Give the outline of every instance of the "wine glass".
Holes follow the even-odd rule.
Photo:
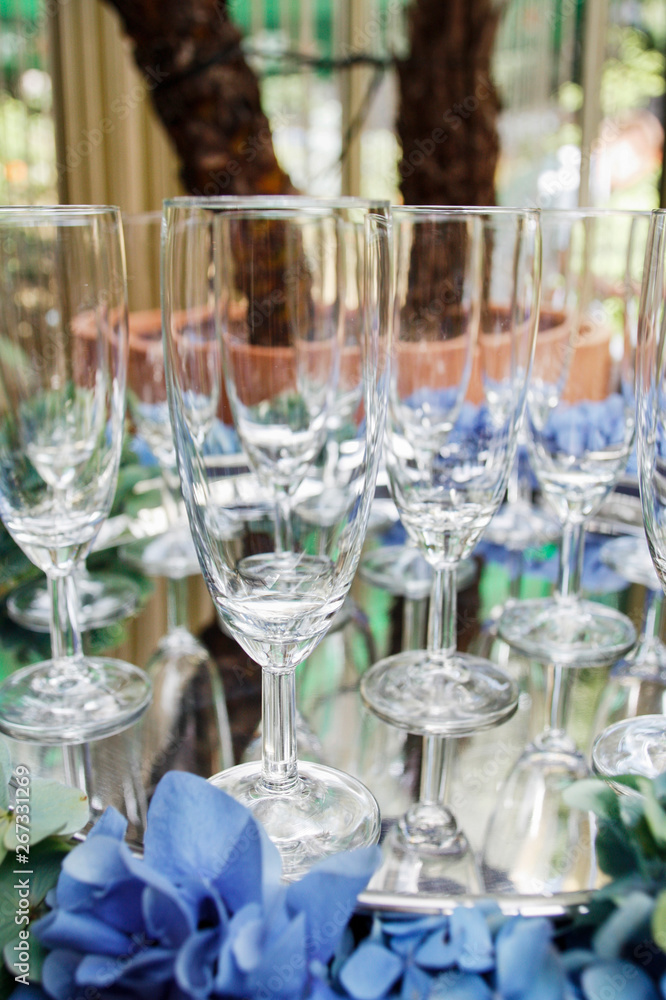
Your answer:
[[[666,211],[659,210],[652,213],[645,257],[645,267],[640,306],[636,368],[636,397],[638,474],[645,529],[650,552],[662,589],[666,589],[666,495],[664,474],[666,451],[666,372],[664,367],[666,328]],[[653,776],[666,768],[666,716],[660,713],[624,720],[607,729],[598,736],[593,749],[593,765],[598,772],[608,776],[626,773]]]
[[[247,805],[260,818],[281,852],[286,877],[295,877],[323,855],[377,841],[380,828],[376,800],[361,783],[337,770],[296,760],[294,668],[316,647],[344,602],[358,563],[374,489],[384,417],[389,354],[388,291],[389,222],[385,215],[366,211],[362,259],[364,272],[360,343],[345,349],[344,223],[334,206],[295,201],[177,199],[165,203],[163,238],[163,308],[169,400],[184,499],[204,576],[224,626],[263,670],[262,761],[242,764],[210,779]],[[221,454],[206,422],[222,378],[244,454],[231,462]],[[336,515],[316,518],[302,515],[302,503],[310,511],[327,486],[320,465],[331,458],[326,439],[336,435]],[[342,424],[329,418],[336,405],[342,373],[357,384],[359,404]]]
[[[104,206],[0,208],[0,312],[2,317],[0,347],[0,514],[9,532],[30,559],[47,574],[51,596],[52,659],[17,671],[0,685],[0,729],[9,736],[46,743],[79,743],[121,730],[140,716],[150,700],[150,684],[141,669],[111,658],[87,658],[82,652],[74,571],[90,549],[111,506],[117,477],[123,428],[127,353],[126,281],[121,222],[118,210]]]
[[[584,209],[573,211],[543,210],[541,220],[543,239],[542,314],[526,409],[526,431],[531,463],[545,498],[562,524],[559,575],[554,596],[511,603],[499,619],[499,636],[529,658],[565,665],[589,666],[609,664],[627,652],[636,642],[635,628],[627,616],[598,603],[583,599],[580,593],[585,521],[599,509],[625,469],[634,438],[634,400],[630,342],[634,323],[635,277],[642,267],[648,214]]]
[[[540,250],[538,214],[530,210],[401,208],[393,210],[395,271],[394,350],[385,447],[385,457],[392,494],[407,532],[433,568],[427,650],[403,652],[378,662],[361,679],[361,695],[371,711],[390,724],[425,737],[419,801],[398,821],[385,842],[385,863],[372,880],[372,887],[400,891],[476,891],[481,885],[467,840],[443,800],[446,780],[444,737],[460,737],[497,725],[515,713],[518,695],[514,682],[491,662],[456,651],[456,573],[459,562],[469,554],[499,507],[505,493],[525,401],[538,311]]]

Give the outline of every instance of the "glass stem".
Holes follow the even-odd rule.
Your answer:
[[[181,495],[179,475],[177,469],[164,466],[161,468],[162,482],[162,503],[164,508],[168,526],[172,527],[178,522],[179,516]]]
[[[189,629],[188,601],[188,579],[184,577],[179,579],[167,578],[166,584],[167,630],[169,634],[179,629]]]
[[[455,564],[447,564],[436,568],[431,589],[428,623],[428,651],[438,654],[444,659],[456,650],[457,642],[456,624],[457,618],[457,602],[456,569]],[[419,804],[444,806],[451,753],[447,751],[446,742],[443,738],[434,736],[424,736],[423,741]]]
[[[644,608],[644,617],[643,634],[647,637],[661,637],[664,625],[663,604],[663,591],[652,590],[648,588],[646,592]]]
[[[562,597],[574,597],[580,594],[584,551],[584,524],[580,522],[571,523],[567,522],[563,525],[557,586],[557,593]]]
[[[67,576],[53,575],[48,578],[51,599],[50,616],[50,631],[52,654],[53,659],[60,660],[71,658],[79,658],[83,656],[81,632],[78,623],[78,599],[76,591],[76,585],[75,574],[71,573]]]
[[[298,773],[295,720],[296,713],[295,700],[295,671],[291,669],[284,671],[280,671],[264,668],[262,675],[262,784],[269,790],[278,793],[285,793],[295,787],[298,781]]]
[[[291,501],[288,493],[278,486],[275,507],[275,540],[276,552],[281,553],[291,552],[293,549],[293,536],[291,514]]]

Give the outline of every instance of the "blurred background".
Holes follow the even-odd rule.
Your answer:
[[[664,201],[662,170],[665,120],[666,4],[659,0],[473,0],[443,4],[429,0],[201,0],[155,4],[146,0],[0,0],[0,201],[4,203],[97,202],[118,204],[127,213],[159,208],[163,197],[187,190],[207,195],[296,190],[315,195],[357,194],[416,203],[620,206],[651,209]]]

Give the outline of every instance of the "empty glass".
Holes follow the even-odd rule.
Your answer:
[[[402,652],[377,663],[362,677],[361,692],[368,707],[384,721],[425,737],[420,800],[402,817],[385,842],[386,862],[371,885],[398,891],[474,891],[481,887],[467,841],[444,802],[445,757],[443,737],[460,737],[501,723],[516,711],[518,692],[510,678],[489,661],[456,651],[456,574],[459,563],[470,553],[504,498],[525,401],[538,309],[540,253],[538,214],[527,210],[402,208],[393,210],[395,275],[394,348],[385,449],[391,492],[407,532],[433,568],[427,650]]]
[[[339,771],[296,759],[294,669],[318,644],[341,607],[356,571],[374,490],[385,407],[390,330],[387,317],[389,220],[364,208],[360,341],[346,343],[345,219],[332,205],[295,201],[176,199],[165,204],[163,252],[163,302],[168,390],[183,494],[204,575],[224,627],[263,668],[262,763],[248,762],[217,775],[212,781],[245,803],[261,819],[280,850],[286,877],[295,877],[323,855],[377,841],[380,815],[374,797],[361,783]],[[210,414],[218,411],[223,387],[244,454],[231,459],[220,452],[219,437],[210,432]],[[354,395],[354,405],[339,409],[341,386]],[[335,505],[324,503],[334,465]]]
[[[666,372],[665,368],[666,308],[666,211],[660,210],[652,214],[645,261],[645,272],[641,296],[636,367],[636,391],[638,474],[645,527],[649,548],[662,589],[666,588],[666,491],[664,487],[666,452]],[[666,764],[666,715],[656,714],[621,721],[600,734],[593,749],[593,764],[600,773],[611,776],[623,773],[634,773],[652,776],[663,771]]]
[[[74,572],[89,551],[110,508],[116,484],[123,429],[127,354],[126,286],[121,223],[116,208],[84,207],[0,208],[0,513],[7,529],[31,560],[47,574],[51,595],[52,660],[17,671],[0,685],[0,729],[11,736],[47,743],[81,742],[125,728],[143,712],[150,698],[150,685],[142,671],[118,660],[83,656]]]

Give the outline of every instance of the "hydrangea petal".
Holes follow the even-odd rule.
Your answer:
[[[458,959],[459,966],[463,971],[483,973],[489,971],[494,968],[494,950],[491,937],[486,920],[482,913],[475,908],[457,907],[451,915],[451,934],[454,940],[459,941],[460,949]]]
[[[175,883],[195,877],[213,882],[232,912],[246,903],[262,899],[265,854],[279,856],[277,850],[246,808],[222,791],[196,775],[183,772],[167,772],[158,784],[149,807],[147,828],[144,840],[144,859],[151,867],[166,874]]]
[[[432,977],[423,970],[415,966],[409,966],[404,975],[400,994],[401,1000],[426,1000],[430,997],[433,986],[433,982]]]
[[[459,943],[450,936],[446,937],[444,932],[440,930],[428,935],[418,948],[415,954],[415,962],[423,968],[433,971],[446,970],[457,964],[459,956]]]
[[[263,997],[269,989],[273,1000],[292,1000],[302,996],[308,975],[308,965],[306,953],[306,922],[304,914],[298,914],[279,935],[270,934],[270,939],[262,954],[260,962],[247,977],[248,995],[252,997]]]
[[[514,917],[507,921],[501,929],[496,940],[496,962],[497,978],[500,990],[507,1000],[521,997],[531,988],[536,972],[540,967],[549,949],[552,936],[552,926],[546,918],[532,918]]]
[[[413,936],[435,931],[439,929],[445,930],[448,926],[449,917],[441,917],[430,916],[414,918],[380,920],[381,928],[384,933],[392,937]]]
[[[308,957],[327,963],[330,959],[356,905],[358,895],[365,887],[381,860],[381,850],[377,847],[368,847],[333,855],[318,863],[299,881],[290,884],[287,889],[287,906],[290,913],[302,912],[307,915]],[[326,906],[321,905],[322,898],[326,900]]]
[[[467,1000],[492,1000],[493,993],[485,981],[477,974],[463,972],[456,970],[450,970],[442,973],[433,980],[430,996],[430,1000]]]
[[[226,937],[219,952],[217,972],[215,982],[215,993],[224,996],[245,997],[244,989],[245,977],[238,967],[234,957],[230,937]]]
[[[194,1000],[203,1000],[210,995],[214,981],[214,963],[220,948],[220,932],[218,927],[193,934],[179,951],[175,966],[176,980],[183,991]]]
[[[151,947],[143,950],[132,956],[125,958],[114,958],[98,955],[86,955],[80,963],[76,971],[76,982],[81,985],[94,986],[101,989],[110,987],[113,983],[131,978],[133,982],[137,980],[155,984],[169,981],[173,974],[174,964],[174,953],[165,949]]]
[[[130,954],[133,946],[130,938],[89,914],[82,915],[68,912],[62,909],[56,909],[35,923],[33,927],[36,936],[46,948],[75,950],[82,952],[116,956]]]
[[[92,827],[86,838],[86,841],[98,836],[107,836],[120,841],[124,840],[128,824],[128,820],[117,810],[113,806],[108,806],[101,816]]]
[[[371,941],[365,941],[360,944],[342,968],[339,976],[341,984],[354,1000],[377,1000],[387,994],[403,973],[403,963],[399,957],[379,943]]]
[[[598,962],[586,968],[581,975],[581,987],[586,1000],[595,1000],[606,995],[621,996],[622,1000],[658,1000],[658,994],[654,983],[643,970],[629,962],[624,961]]]
[[[233,931],[233,953],[237,964],[241,971],[245,973],[253,969],[260,963],[263,949],[265,924],[260,908],[255,904],[251,904],[242,911],[243,921],[235,921]]]
[[[99,835],[97,837],[87,839],[67,855],[63,861],[62,870],[78,882],[97,887],[106,887],[111,883],[127,878],[127,872],[118,841],[107,836]],[[63,904],[59,893],[59,903]]]
[[[534,977],[528,988],[520,995],[520,1000],[564,1000],[567,995],[566,976],[559,955],[552,946],[551,946],[540,965],[535,971]]]
[[[48,998],[39,986],[33,985],[31,984],[27,986],[20,984],[11,995],[9,1000],[48,1000]]]
[[[142,909],[147,935],[157,941],[163,946],[169,948],[179,948],[195,929],[191,913],[176,895],[168,895],[152,887],[147,887],[144,891],[142,897]]]
[[[70,1000],[78,993],[75,977],[76,969],[81,959],[81,955],[77,952],[63,949],[57,949],[49,953],[45,958],[42,970],[42,985],[48,996],[54,1000]]]

